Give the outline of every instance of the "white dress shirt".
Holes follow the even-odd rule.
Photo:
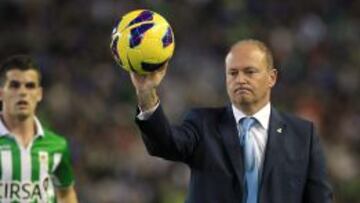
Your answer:
[[[266,145],[268,137],[269,119],[270,121],[271,106],[269,101],[262,109],[261,109],[253,115],[250,117],[254,117],[257,121],[254,125],[254,126],[250,128],[249,135],[249,139],[253,139],[253,142],[255,146],[255,150],[256,162],[257,166],[259,166],[260,170],[262,170],[263,162],[264,162]],[[233,105],[232,104],[232,108],[235,119],[237,123],[238,131],[239,132],[241,131],[239,123],[240,119],[247,116],[242,112],[242,111],[238,109]]]
[[[141,110],[140,111],[137,116],[138,119],[141,120],[146,120],[156,111],[160,104],[160,102],[158,102],[155,106],[146,111],[142,111],[140,107],[137,107]]]

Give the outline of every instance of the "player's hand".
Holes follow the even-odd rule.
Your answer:
[[[156,89],[160,84],[165,75],[167,70],[168,62],[156,71],[150,73],[146,75],[140,75],[136,73],[131,71],[130,74],[131,80],[136,90],[136,94],[137,94],[139,106],[142,111],[145,111],[152,108],[153,107],[160,101],[156,92]]]
[[[168,62],[167,61],[164,65],[157,70],[148,74],[144,75],[141,75],[136,73],[132,71],[130,72],[131,80],[138,94],[139,93],[144,93],[150,91],[155,88],[156,89],[157,88],[164,77],[165,76],[168,64]]]

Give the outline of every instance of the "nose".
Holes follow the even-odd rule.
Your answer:
[[[247,79],[245,74],[241,72],[239,72],[236,78],[236,81],[241,84],[243,84],[247,83]]]
[[[25,97],[27,94],[27,87],[26,89],[25,85],[22,85],[20,86],[18,91],[20,96]]]

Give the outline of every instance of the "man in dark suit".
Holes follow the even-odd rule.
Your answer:
[[[149,153],[167,159],[186,163],[191,168],[191,176],[189,192],[186,202],[191,203],[300,203],[325,203],[332,202],[332,192],[327,179],[324,156],[317,136],[313,124],[289,114],[278,112],[270,103],[271,90],[277,80],[277,71],[274,67],[272,54],[265,44],[259,41],[250,39],[241,41],[232,46],[226,58],[226,85],[231,104],[222,108],[205,108],[195,109],[190,112],[181,125],[177,126],[170,125],[162,109],[156,90],[166,72],[167,64],[160,70],[144,77],[131,72],[131,78],[138,97],[139,112],[136,121],[142,132],[142,137]]]

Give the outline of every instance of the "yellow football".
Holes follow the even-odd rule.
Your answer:
[[[150,10],[136,10],[125,14],[113,28],[110,47],[114,58],[121,67],[128,71],[133,71],[141,74],[145,74],[157,70],[171,58],[173,54],[175,45],[173,32],[171,27],[164,17]]]

